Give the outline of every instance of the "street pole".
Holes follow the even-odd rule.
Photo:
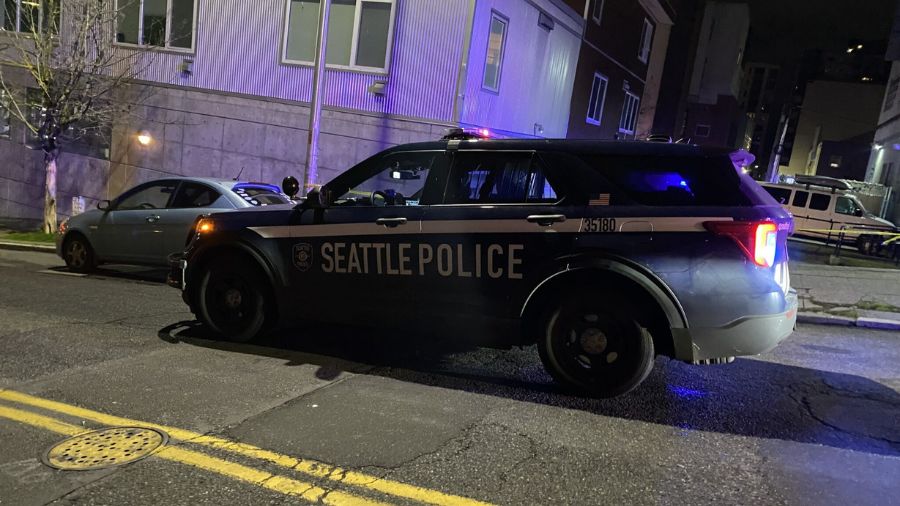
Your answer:
[[[318,181],[318,149],[322,103],[321,95],[324,87],[324,80],[325,74],[327,37],[331,0],[320,0],[319,27],[316,45],[315,65],[310,110],[306,169],[304,181],[304,191],[308,192]]]

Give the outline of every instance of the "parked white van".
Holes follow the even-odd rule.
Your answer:
[[[856,196],[851,193],[852,187],[844,181],[832,178],[817,176],[797,177],[794,184],[780,183],[761,183],[764,189],[786,208],[794,216],[795,236],[808,238],[837,240],[844,229],[846,243],[856,244],[861,252],[869,254],[886,238],[878,232],[896,232],[896,227],[891,222],[880,218],[868,212]]]

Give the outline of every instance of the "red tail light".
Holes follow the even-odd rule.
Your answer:
[[[766,221],[760,222],[744,222],[710,221],[703,224],[710,231],[718,235],[730,237],[738,244],[747,257],[757,265],[763,267],[771,267],[774,263],[777,246],[777,237],[778,227],[775,223]]]

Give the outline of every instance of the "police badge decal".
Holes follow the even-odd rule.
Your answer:
[[[305,243],[295,244],[293,248],[293,262],[296,268],[302,272],[308,271],[312,263],[313,255],[312,245]]]

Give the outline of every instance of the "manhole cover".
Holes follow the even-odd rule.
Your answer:
[[[168,435],[162,431],[138,427],[115,427],[90,432],[67,439],[51,447],[44,455],[43,462],[50,467],[63,470],[97,470],[122,465],[142,459],[150,455],[153,451],[167,443]]]

